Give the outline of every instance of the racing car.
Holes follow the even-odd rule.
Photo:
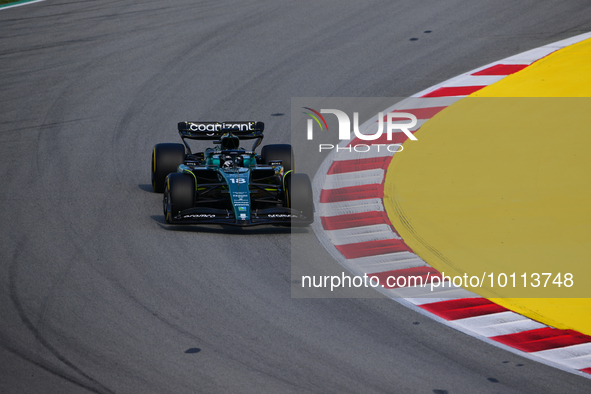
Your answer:
[[[254,151],[262,142],[265,123],[252,121],[228,121],[224,122],[179,122],[178,129],[182,143],[161,143],[154,146],[152,154],[151,179],[153,190],[158,193],[163,193],[163,210],[166,221],[171,224],[215,224],[239,226],[272,225],[310,225],[314,220],[314,209],[311,183],[308,175],[295,172],[295,162],[292,146],[288,144],[272,144],[263,146],[259,155]],[[213,141],[214,146],[194,154],[186,140]],[[241,146],[244,140],[254,140],[251,150],[247,150]]]

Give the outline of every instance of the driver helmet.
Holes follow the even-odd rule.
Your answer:
[[[222,150],[229,150],[238,149],[240,144],[240,142],[239,138],[231,133],[225,133],[220,138]]]

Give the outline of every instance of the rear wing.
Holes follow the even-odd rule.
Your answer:
[[[199,140],[217,140],[225,133],[230,132],[242,139],[250,139],[263,138],[264,122],[245,121],[207,122],[178,122],[178,130],[181,138],[185,138]]]

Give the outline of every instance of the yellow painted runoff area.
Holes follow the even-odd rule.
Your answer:
[[[573,329],[591,336],[591,188],[591,54],[591,39],[562,49],[450,106],[425,123],[415,135],[419,140],[404,142],[404,152],[395,154],[386,175],[384,203],[390,219],[405,241],[421,258],[447,276],[462,276],[464,284],[472,278],[471,285],[464,287],[514,311],[557,328]]]

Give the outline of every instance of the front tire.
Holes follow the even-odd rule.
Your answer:
[[[165,179],[168,174],[176,172],[179,165],[184,163],[185,157],[185,148],[183,144],[173,143],[162,143],[154,146],[152,156],[151,179],[153,190],[158,193],[162,193],[165,188]]]
[[[289,173],[285,176],[285,189],[287,206],[300,212],[309,220],[305,223],[310,225],[314,220],[314,212],[313,195],[311,182],[307,174]]]
[[[192,175],[180,173],[171,173],[166,177],[163,204],[165,218],[167,222],[172,223],[173,217],[181,211],[194,207],[195,203],[195,182]]]

